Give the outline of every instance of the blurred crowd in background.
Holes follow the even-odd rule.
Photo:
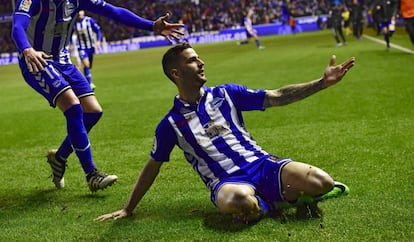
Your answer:
[[[298,0],[294,1],[284,0],[241,0],[223,0],[219,1],[215,0],[183,1],[177,0],[161,1],[149,0],[145,1],[123,0],[110,0],[110,2],[116,5],[122,5],[148,19],[155,19],[168,11],[172,14],[171,19],[172,22],[181,22],[185,24],[189,33],[208,31],[216,31],[225,28],[237,27],[241,25],[245,13],[248,8],[254,8],[255,12],[253,24],[265,24],[272,23],[276,21],[287,22],[288,14],[299,16],[323,14],[328,12],[329,4],[324,0]],[[126,39],[132,37],[142,36],[148,34],[138,30],[123,26],[103,17],[98,17],[90,14],[100,22],[110,23],[101,27],[105,34],[107,41],[112,41],[118,39]]]
[[[351,4],[352,0],[219,0],[145,0],[141,1],[131,0],[106,0],[111,4],[125,7],[145,18],[154,20],[169,11],[172,15],[169,21],[174,22],[181,22],[186,24],[189,34],[196,32],[211,31],[217,31],[226,28],[240,27],[246,10],[252,8],[255,12],[253,20],[253,25],[275,23],[288,24],[289,17],[312,16],[326,15],[334,6]],[[118,23],[110,19],[90,13],[86,14],[95,19],[101,27],[102,33],[107,42],[137,37],[151,35],[152,33],[126,26]],[[11,29],[11,21],[0,21],[0,53],[7,52],[15,52],[15,47],[10,37]],[[0,0],[0,16],[10,14],[13,10],[11,0]],[[369,11],[376,0],[358,0],[359,3],[364,6],[364,15],[369,18]]]

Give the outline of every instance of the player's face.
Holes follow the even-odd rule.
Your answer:
[[[180,75],[180,79],[181,79],[184,85],[189,85],[194,86],[194,85],[199,88],[204,85],[204,84],[207,80],[204,71],[204,62],[203,62],[195,51],[195,50],[191,48],[186,48],[181,54],[183,60],[180,66],[180,70],[179,71]]]
[[[78,20],[82,20],[84,18],[85,14],[85,13],[82,9],[80,12],[79,10],[78,16]]]

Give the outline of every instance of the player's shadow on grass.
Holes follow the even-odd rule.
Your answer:
[[[0,210],[4,211],[9,210],[17,210],[24,211],[28,210],[41,209],[47,206],[53,205],[59,207],[63,212],[66,208],[67,204],[71,204],[75,201],[80,201],[94,203],[92,202],[96,202],[96,199],[101,200],[107,196],[104,194],[83,194],[77,197],[72,195],[74,194],[63,189],[58,191],[56,188],[45,189],[41,189],[36,188],[28,190],[21,190],[5,191],[0,194]]]
[[[21,193],[24,191],[20,191],[7,192],[0,195],[0,209],[3,210],[15,209],[27,210],[25,209],[31,210],[36,207],[42,207],[45,203],[49,203],[56,196],[52,195],[56,192],[56,189],[50,189],[48,190],[39,190],[31,191],[27,194]]]
[[[141,235],[144,241],[148,241],[148,235],[157,234],[153,239],[162,237],[162,234],[159,234],[159,226],[171,225],[172,226],[185,227],[189,224],[198,224],[198,221],[202,221],[202,225],[205,230],[210,230],[216,233],[236,233],[251,228],[251,226],[260,226],[260,223],[269,223],[282,224],[288,221],[298,221],[306,222],[311,220],[308,218],[298,218],[293,208],[282,215],[274,215],[270,217],[266,217],[256,223],[245,224],[232,218],[232,216],[220,213],[216,208],[206,204],[183,204],[174,202],[167,204],[155,202],[141,206],[134,212],[132,216],[118,220],[112,220],[100,222],[95,221],[95,223],[110,223],[106,230],[102,232],[100,238],[97,238],[97,241],[107,241],[111,238],[119,238],[123,236],[126,238],[136,238]],[[177,230],[185,230],[191,228],[177,228]],[[170,233],[164,231],[166,235]]]
[[[216,231],[229,232],[234,232],[242,230],[261,222],[261,220],[247,224],[240,221],[234,219],[229,215],[225,215],[217,211],[218,212],[210,212],[204,213],[204,223],[205,227],[212,229]],[[319,215],[314,214],[312,215],[304,210],[289,209],[282,212],[275,213],[271,215],[264,217],[263,220],[267,220],[269,219],[276,223],[284,224],[288,221],[308,221],[318,219],[316,220],[321,220],[323,215],[321,209]]]
[[[211,211],[203,213],[203,223],[206,228],[209,229],[220,232],[235,232],[244,230],[255,224],[256,223],[250,223],[246,224],[231,217],[233,216],[223,214],[217,211]]]

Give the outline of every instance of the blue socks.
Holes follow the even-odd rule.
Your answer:
[[[84,74],[89,84],[93,83],[92,82],[92,76],[90,72],[90,68],[86,67],[84,67]]]
[[[64,112],[66,118],[67,124],[67,131],[68,135],[65,139],[62,144],[59,148],[57,154],[65,159],[75,150],[83,169],[86,175],[97,169],[92,159],[92,157],[89,140],[87,132],[89,132],[93,126],[97,123],[103,113],[83,113],[81,105],[78,104],[71,107]]]
[[[85,128],[88,133],[92,128],[99,120],[103,114],[104,113],[100,112],[98,113],[83,113],[83,121]],[[72,149],[71,143],[68,137],[66,137],[59,148],[57,152],[61,158],[67,159],[72,152],[73,152],[73,147]]]

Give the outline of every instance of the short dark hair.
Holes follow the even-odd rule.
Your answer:
[[[180,57],[181,52],[185,50],[185,49],[192,48],[192,47],[189,43],[185,42],[184,42],[171,47],[164,55],[162,61],[163,70],[165,74],[171,81],[175,82],[171,75],[170,70],[176,67],[176,63],[177,64]]]

